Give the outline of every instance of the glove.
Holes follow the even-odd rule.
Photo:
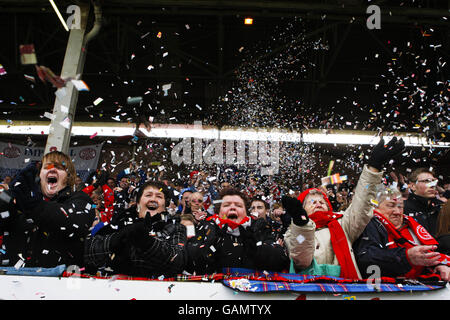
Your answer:
[[[239,225],[239,236],[241,239],[243,243],[248,255],[253,256],[256,252],[256,242],[253,233],[250,229],[250,226],[249,228],[245,228],[241,225],[240,227]]]
[[[250,231],[252,232],[255,243],[259,243],[258,242],[267,240],[270,235],[271,231],[271,229],[267,222],[262,218],[252,221],[252,223],[250,227]]]
[[[99,186],[103,186],[107,181],[109,177],[109,173],[106,171],[101,171],[101,173],[97,180],[96,181],[93,185],[96,190]]]
[[[144,218],[144,223],[147,230],[152,230],[156,232],[158,231],[162,231],[166,225],[166,223],[163,219],[163,215],[162,213],[158,213],[152,216],[149,212],[147,212]]]
[[[27,214],[33,211],[42,200],[40,192],[40,187],[38,181],[38,169],[36,163],[30,163],[27,167],[21,170],[18,174],[16,178],[10,185],[11,186],[9,190],[11,194],[16,200],[16,205],[19,210]]]
[[[244,228],[243,226],[239,226],[240,236],[246,248],[249,255],[254,255],[258,246],[263,242],[269,238],[270,236],[271,229],[264,219],[260,218],[252,221],[251,226]]]
[[[13,198],[9,191],[7,190],[2,191],[4,192],[0,192],[0,211],[2,214],[0,218],[0,223],[3,222],[12,220],[12,216],[17,214],[13,203]]]
[[[85,181],[85,184],[91,185],[93,180],[93,178],[97,172],[95,170],[91,172],[88,176]]]
[[[381,171],[384,165],[391,159],[397,155],[403,152],[405,145],[403,139],[397,140],[397,137],[393,137],[386,146],[383,137],[378,144],[373,149],[368,161],[368,165],[373,167]]]
[[[283,196],[282,199],[282,205],[286,212],[288,214],[292,217],[292,221],[298,226],[302,226],[308,223],[309,219],[308,215],[303,207],[303,205],[301,201],[295,198],[294,198],[287,196]]]
[[[141,248],[146,248],[151,245],[154,241],[154,237],[149,236],[149,231],[146,227],[144,221],[140,220],[126,226],[117,232],[111,237],[110,244],[110,250],[113,252],[118,252],[122,250],[126,245],[130,244],[136,247]]]

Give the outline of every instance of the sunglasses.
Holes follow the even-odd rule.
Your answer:
[[[203,203],[203,201],[198,199],[191,199],[190,201],[194,203]]]

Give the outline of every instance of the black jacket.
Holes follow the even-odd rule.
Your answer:
[[[36,187],[28,185],[23,181],[16,188],[12,182],[8,195],[16,199],[16,204],[2,202],[0,212],[8,212],[0,217],[0,234],[3,234],[3,244],[0,253],[0,260],[2,265],[29,267],[53,267],[63,264],[67,266],[72,265],[83,266],[83,257],[84,241],[95,218],[95,210],[88,195],[81,191],[72,193],[68,186],[59,192],[55,197],[48,201],[44,201],[41,193]],[[31,197],[31,189],[36,190]],[[18,178],[21,178],[19,173]]]
[[[240,227],[240,233],[237,237],[227,232],[226,227],[221,229],[212,221],[202,221],[196,226],[196,231],[201,228],[204,232],[189,240],[187,246],[189,254],[189,262],[187,271],[199,274],[205,273],[222,272],[224,268],[243,268],[272,271],[283,271],[289,269],[289,259],[285,248],[277,243],[271,228],[267,222],[262,219],[252,220],[250,227],[245,228]]]
[[[277,239],[284,239],[284,236],[288,228],[292,221],[291,217],[288,213],[284,213],[286,214],[281,215],[281,220],[279,221],[272,220],[270,217],[267,217],[267,221],[270,226],[271,226],[273,234],[276,240]]]
[[[358,266],[358,267],[363,278],[367,278],[372,275],[372,269],[368,270],[369,266],[374,265],[379,266],[381,272],[381,276],[392,277],[396,277],[401,276],[407,273],[411,270],[411,266],[407,260],[405,248],[388,248],[386,244],[388,243],[388,232],[381,222],[376,218],[372,218],[359,238],[353,243],[353,249]]]
[[[448,255],[450,255],[450,234],[448,234],[440,236],[437,238],[436,239],[439,243],[438,247],[436,251]]]
[[[420,224],[435,238],[436,231],[437,219],[441,206],[443,202],[436,198],[428,199],[417,195],[412,192],[404,203],[404,214],[412,217]]]
[[[167,212],[157,214],[152,217],[148,214],[144,219],[138,217],[135,205],[126,210],[114,215],[110,223],[92,233],[86,240],[85,257],[88,273],[104,272],[104,274],[124,274],[132,276],[153,277],[177,275],[184,270],[186,263],[186,228],[175,219],[170,218]]]

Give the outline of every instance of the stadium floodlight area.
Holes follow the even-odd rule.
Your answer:
[[[154,123],[150,131],[143,128],[139,129],[146,137],[175,139],[186,138],[195,138],[209,140],[236,140],[259,141],[274,141],[318,144],[371,145],[376,144],[379,140],[378,132],[351,130],[335,130],[327,131],[319,129],[313,129],[302,132],[265,128],[255,129],[232,127],[218,127],[195,124],[158,124]],[[80,122],[72,124],[71,136],[108,137],[129,136],[133,137],[135,133],[135,125],[130,123],[94,122]],[[0,134],[23,135],[48,135],[51,129],[50,122],[42,121],[17,121],[13,123],[5,121],[0,121]],[[404,139],[406,146],[417,147],[450,148],[450,142],[434,141],[416,132],[386,132],[382,134],[389,140],[391,136],[395,135]]]

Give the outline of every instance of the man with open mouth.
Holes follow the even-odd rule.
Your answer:
[[[184,246],[187,240],[186,227],[170,216],[166,209],[169,205],[170,195],[168,188],[164,183],[148,181],[139,188],[136,197],[136,204],[125,210],[115,211],[110,224],[99,223],[92,231],[86,242],[85,255],[87,272],[93,274],[101,273],[105,275],[112,274],[126,274],[131,276],[150,277],[155,277],[179,274],[184,270],[186,258]]]
[[[75,168],[69,156],[59,151],[54,151],[44,155],[40,169],[38,163],[31,163],[16,175],[15,179],[11,182],[9,190],[4,192],[1,203],[2,218],[0,222],[0,227],[6,231],[3,241],[4,249],[0,253],[1,265],[11,265],[19,269],[23,267],[55,267],[62,264],[83,266],[84,240],[95,218],[95,211],[91,200],[88,195],[81,191],[74,192],[76,173]]]

